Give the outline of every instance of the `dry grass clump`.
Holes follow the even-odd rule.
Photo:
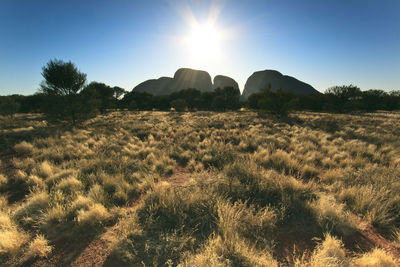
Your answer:
[[[319,173],[318,169],[311,165],[307,164],[302,167],[301,168],[300,172],[301,174],[301,178],[308,180],[309,179],[315,178],[317,177]]]
[[[75,195],[79,193],[83,188],[83,186],[82,182],[78,180],[74,177],[70,177],[60,181],[55,187],[56,190],[59,190],[64,193],[62,194],[69,195]]]
[[[0,187],[1,187],[7,184],[8,180],[5,176],[6,175],[4,175],[0,173]]]
[[[89,206],[87,210],[83,209],[82,209],[78,211],[77,220],[78,224],[84,226],[91,226],[91,227],[104,224],[111,219],[111,215],[108,211],[103,205],[96,203],[90,206]]]
[[[308,201],[312,200],[316,198],[315,191],[315,187],[313,183],[305,183],[290,176],[280,174],[273,170],[265,171],[263,170],[253,162],[246,160],[241,160],[225,167],[225,176],[218,179],[218,182],[215,186],[215,190],[220,194],[228,196],[234,201],[245,201],[263,207],[270,206],[278,209],[281,217],[286,223],[291,220],[297,220],[300,218],[310,218],[312,214],[311,210],[308,206]]]
[[[46,161],[43,161],[38,167],[37,172],[41,177],[46,178],[50,177],[53,173],[53,169],[50,163]]]
[[[383,187],[378,189],[370,185],[365,186],[355,186],[343,189],[343,191],[339,193],[339,199],[345,201],[347,205],[348,205],[357,212],[361,214],[374,226],[384,232],[390,231],[393,226],[393,222],[398,219],[398,214],[400,199],[399,195],[388,198],[391,194],[390,190]]]
[[[20,170],[16,170],[13,177],[14,177],[15,181],[25,181],[27,177],[27,175],[24,171]]]
[[[14,213],[14,217],[22,224],[25,226],[30,226],[38,222],[38,218],[41,214],[49,205],[51,200],[49,196],[46,192],[41,192],[37,193],[32,193],[25,202],[16,209]]]
[[[32,190],[44,190],[46,187],[45,182],[40,178],[35,175],[30,175],[29,177],[28,175],[27,183]]]
[[[42,235],[37,235],[29,244],[27,254],[26,252],[26,257],[28,258],[41,257],[39,258],[47,257],[51,252],[53,248],[48,244],[48,240]]]
[[[356,225],[352,222],[348,213],[345,209],[344,204],[338,203],[336,201],[333,197],[325,194],[320,194],[318,200],[314,201],[310,205],[316,215],[317,220],[320,225],[324,231],[333,232],[340,234],[345,234],[355,229]]]
[[[8,214],[4,212],[0,212],[0,257],[6,255],[12,256],[18,253],[21,247],[26,243],[28,236],[22,231],[17,227]]]
[[[234,235],[231,239],[225,239],[219,235],[215,237],[211,237],[205,245],[199,252],[199,254],[189,255],[180,266],[249,266],[272,266],[270,267],[278,266],[278,262],[273,258],[268,250],[257,250],[252,245]]]
[[[275,150],[275,151],[264,154],[262,151],[261,154],[255,155],[256,159],[258,159],[261,165],[268,169],[275,169],[275,170],[284,172],[286,174],[293,174],[297,173],[300,169],[300,165],[298,161],[285,151],[280,149]]]
[[[247,203],[235,202],[233,205],[226,201],[220,201],[217,206],[218,208],[218,233],[226,240],[236,239],[237,235],[248,240],[248,242],[256,246],[264,248],[270,248],[273,244],[273,235],[278,218],[276,211],[269,207],[258,209],[253,205],[248,205]]]
[[[62,222],[65,221],[67,215],[66,212],[65,207],[58,203],[53,205],[40,217],[41,228],[46,230],[50,230],[53,226]]]
[[[87,209],[92,205],[94,204],[93,199],[80,195],[78,195],[75,200],[71,203],[70,210],[72,212],[77,211],[83,209]]]
[[[310,265],[314,267],[326,266],[329,267],[343,267],[350,266],[350,263],[346,256],[346,253],[342,241],[341,241],[327,233],[323,242],[318,245],[311,256]]]
[[[90,198],[95,202],[103,205],[107,205],[109,202],[108,196],[107,195],[103,187],[99,184],[94,184],[90,189],[87,195]]]
[[[22,141],[21,143],[14,145],[14,150],[18,153],[22,155],[28,155],[33,153],[35,149],[33,145],[25,141]]]
[[[344,169],[336,168],[332,168],[334,169],[329,169],[323,173],[324,174],[320,176],[321,181],[330,184],[336,182],[341,181],[345,179],[345,173]]]
[[[354,266],[359,267],[394,267],[398,266],[399,262],[398,262],[389,254],[383,250],[381,249],[376,248],[371,252],[367,253],[358,258],[354,260]]]

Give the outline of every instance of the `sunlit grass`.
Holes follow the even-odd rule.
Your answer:
[[[49,123],[18,115],[18,121],[7,129],[9,156],[2,158],[0,164],[0,265],[46,258],[54,251],[57,238],[78,238],[83,234],[95,236],[113,226],[120,228],[120,237],[113,242],[111,258],[117,262],[130,265],[145,265],[248,266],[276,266],[282,260],[274,250],[279,241],[279,234],[288,230],[309,232],[322,239],[314,250],[293,258],[294,266],[368,266],[367,262],[377,262],[378,266],[393,266],[394,259],[389,254],[376,250],[355,255],[344,250],[343,239],[360,228],[354,219],[357,215],[394,244],[399,243],[400,213],[400,163],[399,114],[364,117],[356,115],[335,115],[303,112],[291,115],[293,121],[285,122],[260,117],[249,111],[220,113],[207,112],[177,113],[147,112],[114,112],[91,119],[74,128],[47,129]],[[30,127],[40,129],[40,133],[18,130]]]

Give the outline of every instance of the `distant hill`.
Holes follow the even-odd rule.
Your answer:
[[[175,73],[173,78],[169,77],[162,77],[158,79],[151,79],[143,82],[136,86],[132,91],[139,92],[146,92],[155,95],[166,95],[185,89],[192,88],[200,90],[202,92],[210,92],[217,88],[231,87],[239,89],[238,83],[233,79],[227,76],[219,75],[215,76],[212,84],[211,77],[208,72],[200,70],[196,70],[188,68],[180,68]],[[296,79],[290,76],[283,75],[279,72],[274,70],[266,70],[262,71],[254,72],[247,80],[242,96],[246,100],[250,94],[255,93],[271,84],[272,90],[275,91],[280,88],[291,91],[294,93],[307,95],[310,94],[318,94],[319,92],[310,85]]]
[[[275,70],[266,70],[262,71],[255,72],[250,76],[246,82],[244,90],[241,96],[246,100],[251,94],[259,92],[259,90],[266,88],[270,83],[272,91],[275,91],[281,88],[292,92],[298,94],[308,95],[315,94],[320,94],[317,90],[308,84],[298,80],[294,77],[283,75],[279,72]]]

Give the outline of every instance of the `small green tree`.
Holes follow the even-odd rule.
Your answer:
[[[49,61],[42,69],[42,75],[45,79],[41,84],[41,90],[48,98],[48,108],[44,109],[51,115],[57,115],[63,117],[68,115],[71,119],[74,125],[82,107],[79,94],[86,82],[86,74],[80,72],[72,62],[65,62],[55,59]]]

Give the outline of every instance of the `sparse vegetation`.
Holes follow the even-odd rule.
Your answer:
[[[399,169],[400,164],[399,113],[376,113],[357,115],[339,115],[304,112],[292,114],[284,120],[278,120],[274,117],[261,117],[250,111],[220,113],[199,111],[187,113],[148,111],[117,111],[100,115],[71,128],[57,127],[40,115],[16,114],[13,126],[2,132],[2,143],[6,144],[0,163],[0,265],[14,266],[41,263],[47,260],[58,265],[69,265],[92,242],[105,247],[111,253],[103,260],[113,265],[202,266],[396,266],[399,253],[400,202]],[[385,240],[393,250],[374,249],[380,245],[375,240]],[[56,257],[56,253],[70,253],[68,258]],[[371,240],[369,235],[379,235],[383,235]]]

